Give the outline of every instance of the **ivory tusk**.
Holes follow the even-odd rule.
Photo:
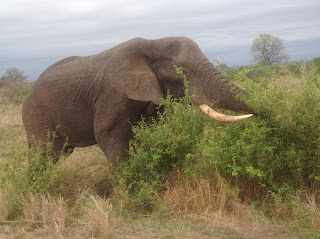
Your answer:
[[[219,121],[230,122],[239,121],[253,116],[253,114],[242,115],[238,116],[232,116],[223,114],[216,111],[212,109],[212,108],[205,104],[200,104],[199,107],[203,113],[207,114],[208,115],[212,118]]]

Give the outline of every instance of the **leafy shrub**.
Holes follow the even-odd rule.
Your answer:
[[[132,206],[140,209],[147,210],[153,209],[156,205],[158,194],[161,190],[165,181],[169,178],[172,170],[177,170],[182,167],[184,160],[188,155],[193,153],[195,146],[199,139],[198,138],[202,131],[203,125],[203,121],[199,116],[199,112],[195,111],[193,107],[190,103],[190,99],[186,90],[186,96],[180,99],[174,99],[169,95],[167,99],[163,102],[165,106],[163,113],[159,113],[157,119],[153,119],[149,122],[143,121],[133,127],[134,138],[130,143],[129,161],[121,165],[118,175],[118,179],[121,186],[122,193],[129,200]],[[180,69],[176,70],[182,74]],[[187,88],[186,80],[185,84]]]
[[[288,64],[288,68],[292,75],[293,74],[295,76],[301,76],[303,69],[301,68],[301,64],[299,63],[291,63],[293,64]]]
[[[249,79],[241,79],[250,95],[248,102],[256,111],[256,117],[249,120],[238,123],[220,126],[216,123],[204,130],[203,138],[198,145],[198,157],[208,161],[213,160],[210,164],[216,166],[224,177],[230,179],[235,184],[241,187],[252,183],[257,187],[262,187],[266,192],[271,191],[280,193],[304,187],[314,190],[319,189],[320,161],[320,90],[316,83],[306,74],[306,80],[300,83],[300,89],[290,88],[290,83],[280,78],[276,80],[261,78],[257,84]]]
[[[313,63],[313,67],[312,69],[316,74],[320,74],[320,57],[315,57],[312,62]]]
[[[28,156],[28,166],[26,172],[25,171],[27,182],[26,180],[28,189],[34,193],[38,194],[42,194],[48,191],[53,184],[54,175],[55,171],[55,159],[52,155],[53,143],[55,137],[55,133],[48,132],[48,138],[47,142],[37,145],[29,149]]]
[[[9,211],[7,214],[7,218],[15,218],[21,212],[23,199],[29,194],[39,194],[39,195],[47,193],[53,184],[56,166],[53,158],[50,153],[52,149],[52,141],[55,136],[55,133],[48,133],[48,140],[45,144],[46,151],[42,145],[35,146],[30,149],[22,146],[12,145],[10,150],[11,152],[7,160],[0,164],[0,190],[6,191],[6,196],[10,198],[11,202]]]
[[[131,142],[131,150],[129,153],[129,161],[125,163],[121,166],[119,178],[120,182],[133,196],[136,205],[148,210],[153,208],[158,193],[161,189],[163,184],[170,176],[172,170],[181,168],[186,157],[194,152],[194,147],[203,128],[203,124],[198,115],[188,104],[184,104],[169,97],[164,101],[165,107],[164,112],[150,122],[143,121],[133,128],[134,138]]]
[[[302,78],[292,86],[292,82],[287,80],[288,76],[292,77],[291,72],[280,66],[276,68],[272,66],[267,69],[269,76],[262,76],[254,81],[247,77],[245,67],[238,72],[239,81],[244,85],[250,96],[247,102],[256,112],[255,117],[242,122],[228,123],[215,122],[199,116],[198,111],[187,103],[175,100],[170,97],[165,101],[166,109],[157,119],[150,122],[144,121],[134,127],[135,138],[131,143],[130,160],[121,167],[118,177],[123,193],[132,207],[150,210],[156,206],[163,189],[163,183],[169,178],[173,170],[183,172],[186,177],[210,178],[216,170],[232,185],[240,189],[240,196],[249,195],[246,199],[253,200],[262,199],[271,193],[275,193],[284,196],[288,193],[305,187],[314,192],[319,189],[320,175],[320,91],[318,82],[319,76],[304,72]],[[280,77],[277,72],[281,71]]]

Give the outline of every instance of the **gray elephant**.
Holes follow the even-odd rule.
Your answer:
[[[99,54],[86,57],[69,57],[58,62],[49,67],[37,80],[23,105],[22,114],[24,126],[26,130],[29,147],[36,143],[46,141],[48,130],[56,132],[56,137],[53,142],[53,153],[56,158],[61,151],[81,147],[98,144],[110,162],[115,165],[126,158],[131,134],[131,125],[144,117],[155,116],[162,99],[166,97],[168,90],[174,97],[180,97],[184,95],[185,89],[183,80],[175,72],[174,65],[182,66],[189,83],[190,93],[196,96],[194,100],[203,112],[218,120],[233,121],[249,117],[252,115],[228,116],[216,112],[211,108],[224,108],[239,112],[251,112],[250,108],[235,95],[244,91],[229,83],[215,68],[205,56],[194,41],[184,37],[151,40],[137,38],[130,40]]]

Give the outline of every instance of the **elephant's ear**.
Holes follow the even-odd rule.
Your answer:
[[[132,55],[121,54],[113,60],[113,64],[111,64],[110,74],[109,75],[111,83],[111,86],[116,88],[119,92],[123,92],[131,99],[143,101],[151,101],[156,104],[159,105],[164,97],[160,85],[156,76],[150,66],[146,57],[138,57],[134,54]]]

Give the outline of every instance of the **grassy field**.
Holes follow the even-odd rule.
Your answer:
[[[170,155],[170,160],[176,160],[174,166],[170,166],[164,178],[158,170],[147,176],[152,178],[159,175],[162,180],[158,181],[145,179],[137,173],[141,165],[133,163],[125,165],[120,173],[118,185],[105,193],[106,186],[111,174],[108,163],[100,149],[96,146],[76,149],[70,156],[64,157],[54,166],[44,173],[45,177],[34,174],[31,183],[26,137],[21,118],[21,103],[4,102],[0,107],[0,238],[152,238],[320,238],[320,194],[318,186],[320,174],[304,166],[302,149],[292,148],[291,135],[283,135],[282,128],[290,129],[280,117],[275,117],[278,121],[255,119],[240,126],[221,124],[208,125],[205,118],[200,122],[193,122],[186,132],[195,135],[191,141],[195,150],[187,151],[190,146],[186,145],[184,151],[179,151],[184,145],[177,146],[179,154],[162,154],[168,146],[162,144],[156,147],[162,151],[151,151],[152,155],[159,154],[164,161]],[[246,84],[263,85],[262,81],[251,83],[251,74],[264,78],[281,80],[282,87],[286,83],[300,89],[308,73],[293,74],[288,67],[288,72],[281,75],[285,70],[270,72],[264,69],[240,69],[236,72],[232,69],[220,69],[231,79]],[[219,150],[209,151],[220,146],[215,144],[216,140],[208,136],[216,133],[225,137],[233,134],[237,129],[245,132],[242,137],[259,137],[250,139],[240,139],[234,144],[250,153],[242,155],[236,153],[239,164],[224,164],[217,162],[213,165],[211,159],[220,157]],[[164,133],[169,120],[179,126],[179,118],[185,119],[187,114],[191,114],[190,119],[200,112],[195,108],[191,108],[192,113],[188,111],[177,118],[165,112],[165,119],[161,119],[156,125],[147,127],[155,138]],[[135,133],[140,136],[131,144],[137,149],[130,156],[132,162],[137,158],[144,161],[140,149],[151,148],[144,143],[143,137],[149,138],[150,132],[144,131],[146,127],[137,127]],[[310,132],[315,132],[316,136],[308,135],[319,139],[314,145],[305,146],[309,160],[319,161],[314,167],[320,169],[319,147],[320,138],[317,124],[311,126]],[[291,159],[299,159],[298,167],[289,172],[285,167],[291,167],[294,161],[279,167],[284,158],[281,146],[290,154]],[[290,142],[290,147],[279,144],[277,150],[273,145],[266,143],[271,133],[283,141],[282,136]],[[269,160],[263,165],[255,165],[253,162],[267,160],[267,156],[275,158],[275,164],[271,171]],[[256,101],[252,103],[260,109],[265,109],[258,104],[268,104],[259,100],[262,96],[255,96]],[[227,152],[231,153],[235,150],[230,146],[228,151],[223,151],[224,159],[233,158]],[[195,123],[204,129],[198,132],[191,131]],[[270,82],[264,86],[271,91],[277,84]],[[295,174],[306,171],[311,180],[305,183],[305,174]],[[284,110],[280,108],[271,112],[273,116]],[[317,110],[310,119],[317,120],[319,115]],[[160,164],[152,163],[153,167],[143,164],[153,170]],[[280,177],[288,184],[279,185]],[[308,134],[309,126],[305,126],[303,133]],[[246,87],[251,96],[255,90]],[[312,73],[316,78],[319,83],[319,73]],[[300,131],[293,130],[298,138]],[[289,102],[285,107],[294,108]],[[315,94],[320,94],[318,89],[314,88]],[[273,131],[265,131],[268,125]],[[176,126],[169,125],[171,132]],[[273,130],[279,126],[277,135]],[[320,103],[308,101],[310,105]],[[261,147],[253,150],[252,145]],[[266,122],[262,128],[260,121]],[[100,196],[108,193],[108,198]],[[256,157],[252,163],[250,157]],[[189,163],[180,164],[181,160]],[[140,176],[140,181],[133,181]],[[173,137],[174,142],[180,140]],[[280,173],[276,174],[277,166]]]

